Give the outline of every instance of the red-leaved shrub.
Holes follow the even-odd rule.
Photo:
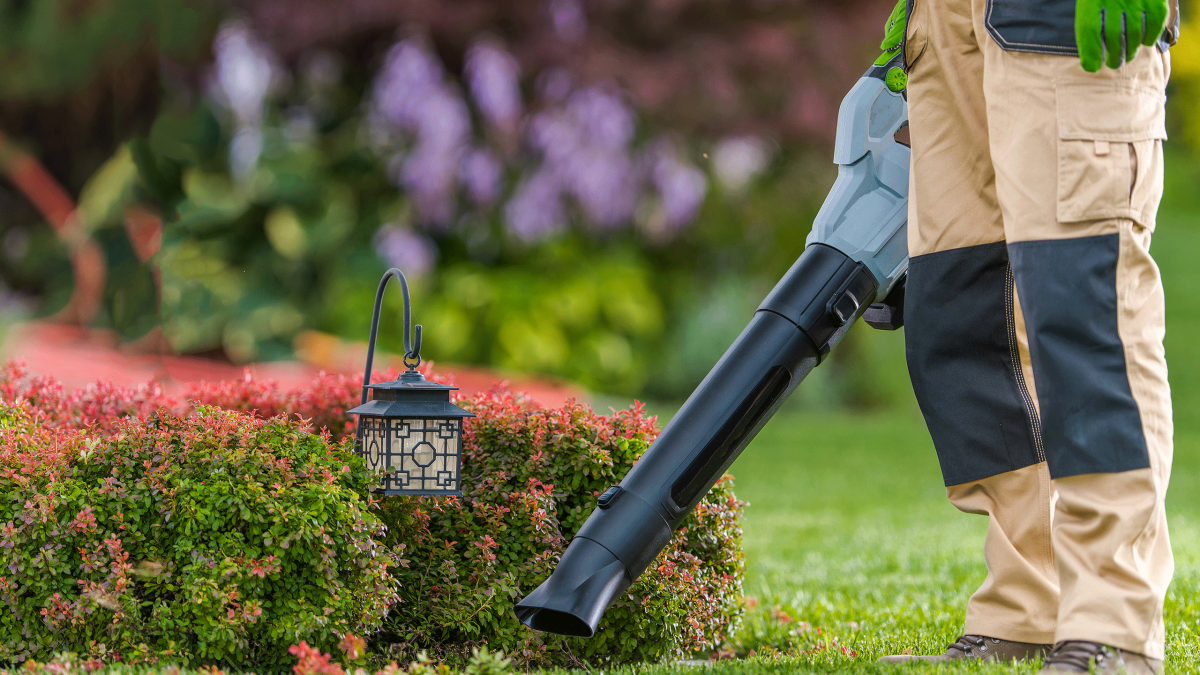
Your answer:
[[[409,563],[399,571],[401,603],[394,607],[375,641],[376,649],[402,661],[423,652],[457,665],[466,661],[472,647],[484,646],[506,652],[522,667],[653,662],[715,647],[727,639],[739,620],[743,561],[740,543],[741,504],[732,493],[732,480],[727,476],[706,496],[648,570],[607,611],[595,636],[589,639],[559,637],[530,631],[515,619],[513,604],[547,578],[570,540],[594,508],[598,494],[624,476],[657,435],[656,418],[645,416],[640,404],[606,417],[573,400],[560,409],[538,410],[511,392],[490,392],[461,403],[478,415],[465,426],[462,498],[394,497],[383,499],[381,517],[388,526],[386,542]]]
[[[247,368],[241,379],[219,382],[199,382],[190,386],[185,397],[189,401],[268,417],[287,415],[307,422],[307,427],[316,430],[328,429],[336,441],[354,433],[354,420],[346,412],[360,404],[363,376],[361,372],[354,375],[319,373],[309,386],[288,390],[281,389],[276,381],[255,379]],[[431,381],[452,384],[448,378],[432,372],[432,362],[426,362],[420,370]],[[397,379],[399,371],[392,369],[383,373],[373,371],[371,382],[380,382]]]
[[[255,378],[247,368],[241,378],[227,381],[191,383],[182,396],[168,395],[156,381],[134,387],[123,387],[102,381],[69,392],[55,378],[46,376],[30,377],[23,364],[17,361],[9,361],[0,368],[0,401],[25,400],[50,426],[75,428],[90,427],[94,432],[105,433],[124,417],[144,417],[164,408],[177,415],[186,415],[194,405],[209,405],[228,410],[250,413],[265,419],[283,415],[290,417],[303,428],[316,432],[327,429],[336,441],[354,433],[354,421],[346,412],[360,403],[363,376],[320,372],[307,387],[285,390],[274,380]],[[432,361],[420,368],[429,380],[452,384],[449,378],[432,372]],[[387,372],[373,372],[371,382],[380,382],[395,379],[400,372],[390,368]]]
[[[375,632],[396,596],[389,551],[379,543],[380,521],[368,510],[371,476],[346,444],[332,444],[280,416],[269,420],[201,405],[184,417],[165,407],[148,413],[138,406],[151,398],[99,387],[87,391],[116,392],[112,396],[64,395],[49,381],[26,383],[33,397],[20,398],[13,381],[4,381],[6,399],[0,399],[0,607],[0,662],[47,658],[60,651],[106,661],[142,662],[166,659],[181,663],[278,670],[290,663],[287,647],[302,639],[318,647],[332,647],[345,632]]]
[[[710,491],[649,569],[609,609],[593,639],[565,638],[532,632],[516,620],[512,605],[546,578],[605,488],[620,481],[657,435],[656,421],[638,405],[606,417],[573,400],[560,409],[540,410],[512,392],[493,391],[459,403],[477,414],[464,427],[463,498],[399,496],[373,499],[375,514],[366,511],[370,478],[346,441],[335,444],[304,431],[326,430],[326,439],[353,433],[345,411],[359,403],[361,377],[322,374],[310,387],[288,391],[251,377],[194,386],[177,400],[153,385],[129,389],[100,384],[69,393],[49,378],[29,378],[11,363],[0,372],[0,597],[17,610],[0,616],[0,658],[37,657],[66,650],[110,660],[172,660],[269,670],[281,667],[289,648],[304,638],[309,662],[352,631],[366,637],[375,660],[408,662],[434,673],[431,658],[470,668],[483,647],[504,652],[520,667],[652,662],[713,648],[727,639],[741,618],[741,507],[727,475]]]

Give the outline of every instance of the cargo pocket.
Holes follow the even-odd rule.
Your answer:
[[[1057,220],[1064,223],[1120,218],[1130,219],[1152,230],[1162,191],[1163,178],[1162,141],[1166,139],[1165,122],[1165,94],[1161,89],[1119,81],[1061,80],[1056,83],[1058,131],[1057,161],[1058,165]]]
[[[928,46],[928,37],[921,18],[921,7],[929,0],[907,0],[906,7],[907,16],[903,50],[903,57],[906,72],[910,72],[922,55]]]
[[[984,20],[988,32],[998,45],[1006,51],[1077,56],[1078,54],[1074,32],[1075,0],[987,0]]]

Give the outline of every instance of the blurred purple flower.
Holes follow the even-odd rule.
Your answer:
[[[398,268],[408,276],[419,277],[432,270],[436,264],[438,253],[436,246],[432,240],[401,225],[390,224],[382,227],[375,233],[374,244],[378,255],[391,265]]]
[[[551,67],[539,74],[536,80],[537,91],[542,98],[551,103],[558,103],[566,99],[574,87],[574,80],[568,71],[560,67]]]
[[[575,92],[567,102],[567,107],[574,119],[578,129],[585,134],[590,143],[597,146],[611,148],[625,148],[633,138],[636,119],[634,111],[624,102],[614,86],[594,85]]]
[[[466,74],[472,96],[482,113],[495,127],[508,131],[513,131],[522,112],[522,102],[519,84],[519,66],[516,60],[510,53],[488,42],[480,42],[473,46],[467,53]]]
[[[404,159],[401,171],[401,182],[410,192],[416,207],[423,219],[438,224],[447,224],[454,215],[457,172],[462,147],[446,148],[433,143],[420,142]]]
[[[561,109],[551,109],[538,114],[528,123],[528,132],[532,145],[539,150],[549,162],[563,161],[577,150],[578,146],[583,142],[580,132],[573,120]]]
[[[529,241],[534,241],[562,228],[564,223],[564,212],[559,184],[554,175],[543,168],[517,186],[513,197],[506,206],[506,219],[510,230],[520,238]]]
[[[575,197],[588,220],[601,229],[611,229],[622,224],[630,219],[634,211],[638,189],[639,178],[634,170],[633,162],[623,150],[613,150],[592,147],[582,148],[572,154],[559,166],[569,191]]]
[[[447,86],[426,91],[425,98],[418,109],[415,127],[420,142],[427,143],[446,149],[461,148],[470,134],[471,130],[470,115],[465,103],[456,91]]]
[[[652,180],[659,193],[667,226],[671,229],[678,229],[690,223],[697,215],[704,201],[707,188],[707,180],[703,172],[695,166],[684,162],[674,155],[664,153],[655,161],[652,173]]]
[[[231,20],[222,25],[214,39],[213,50],[215,59],[209,91],[217,103],[232,112],[235,120],[235,134],[229,149],[229,163],[232,174],[239,179],[246,176],[255,166],[262,150],[262,136],[261,129],[263,110],[266,99],[282,78],[283,70],[273,52],[254,33],[245,21]]]
[[[459,165],[471,133],[470,113],[458,92],[445,81],[445,73],[440,60],[415,40],[407,40],[392,47],[374,84],[373,102],[374,120],[415,137],[415,145],[404,159],[399,175],[400,183],[411,192],[418,211],[424,219],[444,225],[453,217]],[[376,131],[372,135],[381,139],[389,134]]]
[[[501,186],[503,167],[500,161],[489,149],[478,149],[469,152],[464,158],[460,167],[460,179],[467,189],[468,193],[475,204],[482,206],[490,205],[499,197]]]
[[[233,20],[223,24],[214,39],[213,48],[215,59],[213,74],[214,79],[212,92],[219,102],[233,112],[239,125],[257,125],[261,120],[263,105],[273,86],[281,76],[281,69],[274,54],[254,33],[245,21]]]
[[[633,215],[642,178],[627,150],[635,130],[635,116],[614,87],[606,85],[594,85],[571,94],[564,106],[547,110],[536,115],[528,125],[529,142],[543,154],[542,172],[554,177],[559,189],[554,198],[566,192],[575,198],[589,223],[601,229],[612,229],[629,220]]]
[[[374,106],[387,121],[398,127],[412,131],[419,127],[420,112],[426,93],[443,86],[444,70],[439,60],[415,40],[406,40],[393,46],[385,58],[385,63],[374,83]]]
[[[556,33],[563,39],[569,42],[575,42],[583,38],[587,32],[588,24],[585,12],[580,0],[549,0],[548,5],[550,17]]]

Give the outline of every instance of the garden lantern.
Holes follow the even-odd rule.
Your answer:
[[[348,412],[358,415],[356,452],[382,479],[377,491],[384,494],[461,495],[460,483],[463,419],[474,415],[450,402],[450,392],[459,388],[428,381],[416,370],[421,361],[422,326],[418,325],[410,343],[411,317],[409,292],[405,277],[398,269],[392,268],[385,273],[379,285],[374,307],[362,393],[362,404]],[[388,280],[393,277],[400,281],[404,303],[404,363],[407,368],[397,380],[371,385],[370,378],[382,299]]]

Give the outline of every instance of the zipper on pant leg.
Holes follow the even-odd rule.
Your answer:
[[[1011,263],[1006,265],[1006,287],[1005,296],[1010,357],[1017,386],[1022,398],[1032,432],[1037,456],[1040,462],[1046,462],[1046,457],[1042,437],[1038,412],[1023,375],[1023,368],[1020,357],[1019,343],[1016,331],[1015,311],[1014,281]]]

